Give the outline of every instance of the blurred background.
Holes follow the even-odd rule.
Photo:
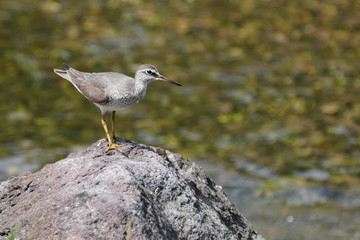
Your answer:
[[[54,74],[52,68],[62,68],[63,61],[79,70],[90,72],[114,71],[133,76],[139,64],[148,63],[155,65],[163,75],[182,83],[183,87],[157,82],[149,84],[146,97],[140,103],[117,115],[116,120],[117,136],[177,152],[197,162],[224,190],[235,205],[253,224],[255,229],[267,239],[360,239],[360,72],[360,1],[344,0],[314,0],[172,1],[116,0],[98,1],[53,1],[0,1],[0,180],[29,171],[36,171],[46,164],[65,158],[70,152],[84,149],[105,135],[100,120],[100,110],[83,97],[70,83]]]

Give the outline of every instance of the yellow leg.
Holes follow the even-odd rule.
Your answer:
[[[115,149],[119,151],[120,152],[121,152],[123,151],[117,148],[117,147],[121,146],[119,145],[114,143],[114,140],[110,138],[110,137],[107,126],[104,115],[102,115],[102,119],[101,122],[105,131],[109,144],[108,149],[107,148],[106,152],[110,150],[111,149]]]
[[[115,111],[112,111],[111,119],[112,129],[112,138],[115,139],[115,130],[114,125],[115,115]]]

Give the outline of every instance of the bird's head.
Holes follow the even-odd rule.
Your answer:
[[[142,64],[137,70],[135,74],[135,79],[142,81],[145,83],[147,83],[156,80],[164,81],[178,86],[182,86],[181,84],[177,82],[167,78],[161,75],[158,71],[155,66],[147,64]]]

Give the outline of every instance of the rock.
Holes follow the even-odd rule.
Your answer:
[[[66,158],[53,164],[49,164],[37,172],[24,174],[18,177],[14,177],[0,184],[0,239],[7,239],[16,225],[21,224],[15,236],[19,239],[207,239],[263,239],[253,228],[228,199],[220,187],[209,178],[199,166],[177,154],[158,148],[135,143],[125,139],[118,139],[122,144],[123,153],[113,150],[105,153],[107,143],[104,139],[95,143],[84,151],[71,154]]]

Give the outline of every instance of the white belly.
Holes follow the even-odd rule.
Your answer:
[[[100,108],[100,109],[103,114],[107,112],[118,111],[126,109],[127,107],[118,106],[114,105],[115,106],[107,105],[106,106],[99,104],[95,103],[96,106]]]

